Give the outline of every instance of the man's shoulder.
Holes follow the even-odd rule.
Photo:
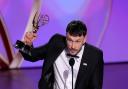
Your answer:
[[[54,39],[63,38],[65,38],[65,36],[57,33],[55,34],[50,38]]]
[[[61,45],[65,44],[66,37],[63,35],[56,33],[56,34],[52,36],[49,42],[49,43],[57,45]]]
[[[94,60],[93,59],[97,59],[103,62],[103,51],[99,48],[93,45],[90,44],[85,44],[85,53],[87,51],[89,57],[91,57],[91,59],[90,60],[94,62]],[[100,58],[97,58],[97,57],[100,57]],[[91,59],[92,59],[92,60]]]
[[[88,43],[85,43],[85,47],[91,51],[93,51],[102,52],[102,48],[101,50],[100,48]]]

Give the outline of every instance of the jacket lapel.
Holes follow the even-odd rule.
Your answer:
[[[45,66],[45,72],[44,72],[45,74],[52,65],[53,67],[53,64],[57,58],[61,53],[64,49],[66,47],[64,43],[63,46],[61,43],[61,46],[54,49],[54,53],[52,50],[49,55],[50,55],[47,60],[50,60],[47,62],[47,66]]]
[[[79,70],[76,81],[75,85],[75,89],[78,89],[79,85],[81,82],[81,80],[87,77],[87,73],[88,65],[88,59],[87,55],[88,57],[87,53],[88,55],[87,44],[85,44],[84,52],[82,57],[80,66]]]

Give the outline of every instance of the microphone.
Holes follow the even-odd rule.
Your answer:
[[[72,73],[72,89],[73,89],[73,66],[75,63],[75,62],[74,58],[70,58],[69,63],[71,67]]]
[[[70,58],[69,63],[72,68],[75,62],[74,58]]]

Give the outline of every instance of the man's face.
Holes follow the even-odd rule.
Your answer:
[[[82,46],[85,42],[85,38],[87,38],[82,35],[83,36],[73,36],[68,33],[67,32],[66,37],[67,45],[68,51],[70,54],[75,55],[80,51]]]

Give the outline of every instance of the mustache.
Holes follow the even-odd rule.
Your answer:
[[[76,49],[69,49],[69,51],[79,51]]]

